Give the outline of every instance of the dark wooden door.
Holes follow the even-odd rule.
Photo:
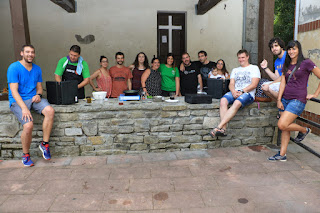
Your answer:
[[[185,13],[170,13],[158,12],[157,17],[157,52],[162,64],[165,63],[166,55],[169,53],[173,53],[177,64],[180,64],[181,60],[181,54],[186,51],[185,19]]]

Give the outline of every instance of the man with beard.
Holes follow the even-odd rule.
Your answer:
[[[112,79],[112,86],[111,97],[115,98],[122,94],[124,90],[131,90],[132,87],[131,78],[133,78],[132,74],[129,68],[123,65],[124,61],[124,54],[121,52],[117,52],[115,56],[116,61],[117,65],[110,68],[110,75]]]
[[[195,63],[190,61],[190,57],[188,53],[183,53],[182,56],[182,60],[184,67],[184,71],[181,71],[180,76],[181,93],[184,97],[185,94],[195,94],[197,93],[198,83],[200,86],[200,90],[204,89],[203,88],[202,80],[200,72],[198,67]]]
[[[55,78],[56,82],[75,80],[79,81],[78,82],[78,94],[76,98],[81,99],[85,98],[85,93],[84,86],[88,84],[89,82],[90,74],[87,62],[83,60],[84,59],[80,56],[81,50],[80,46],[76,45],[73,45],[70,49],[68,56],[61,58],[58,63],[55,72]]]
[[[36,112],[44,115],[43,124],[43,140],[40,144],[39,147],[42,152],[44,160],[50,160],[51,158],[49,147],[49,140],[52,128],[54,117],[54,110],[50,105],[46,99],[42,99],[42,72],[40,67],[32,62],[35,56],[35,48],[31,45],[24,45],[20,53],[22,60],[15,62],[10,65],[7,72],[7,78],[9,89],[9,99],[10,109],[14,114],[22,125],[23,129],[21,136],[21,140],[23,152],[22,161],[23,165],[29,167],[34,165],[30,157],[29,151],[32,139],[33,122],[33,118],[30,111],[32,109]]]
[[[227,125],[231,119],[235,116],[239,109],[251,104],[254,102],[256,89],[260,79],[260,71],[258,67],[249,63],[249,53],[244,49],[238,51],[237,56],[240,67],[234,68],[231,73],[229,87],[230,91],[223,96],[220,101],[220,123],[209,133],[211,137],[220,136],[227,136],[226,129]],[[229,104],[232,106],[228,109]]]
[[[276,38],[272,38],[269,42],[269,47],[271,51],[274,55],[278,57],[275,61],[274,64],[275,70],[274,74],[267,66],[268,66],[268,62],[264,59],[261,63],[260,65],[266,72],[273,81],[269,81],[264,83],[261,87],[265,94],[269,96],[270,98],[276,102],[278,95],[280,84],[280,77],[282,74],[282,68],[285,61],[286,56],[286,52],[284,49],[285,45],[283,41],[279,38],[275,37]]]

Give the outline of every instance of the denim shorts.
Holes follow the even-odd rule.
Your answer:
[[[24,102],[30,111],[32,108],[36,113],[41,114],[43,109],[47,106],[49,106],[50,105],[47,99],[40,99],[42,100],[38,103],[32,102],[32,99],[27,99],[29,100],[24,100]],[[10,107],[10,109],[14,114],[22,125],[22,126],[27,123],[31,121],[28,120],[23,120],[22,117],[22,110],[19,105],[15,102],[13,102]]]
[[[242,108],[253,103],[254,102],[254,98],[248,93],[244,93],[236,99],[233,96],[231,92],[229,92],[225,94],[222,98],[226,98],[229,104],[233,104],[235,100],[237,100],[241,102],[241,108]]]
[[[296,99],[289,100],[282,98],[281,101],[284,107],[284,110],[279,109],[280,112],[287,111],[292,113],[298,116],[300,116],[304,109],[306,104]]]

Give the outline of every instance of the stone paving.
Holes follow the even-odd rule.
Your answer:
[[[100,157],[76,157],[54,158],[50,161],[34,158],[35,166],[30,168],[23,168],[20,160],[0,161],[0,212],[89,212],[122,213],[169,213],[260,212],[320,212],[320,159],[311,154],[294,144],[289,144],[288,162],[268,162],[267,157],[275,154],[275,150],[262,146],[213,149],[209,150],[142,154],[136,155],[116,155]],[[305,139],[313,144],[320,143],[319,137],[310,135]]]

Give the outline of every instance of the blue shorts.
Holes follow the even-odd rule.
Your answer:
[[[244,93],[236,99],[233,96],[231,92],[229,92],[225,94],[222,98],[226,98],[228,102],[228,104],[233,104],[235,100],[237,100],[241,102],[241,108],[242,108],[253,103],[254,102],[254,98],[248,93]]]
[[[50,105],[47,99],[40,99],[42,100],[38,103],[32,103],[32,99],[27,99],[29,100],[24,100],[24,102],[30,111],[32,109],[39,114],[41,114],[43,109],[47,106],[49,106]],[[10,107],[10,109],[14,114],[22,125],[22,126],[27,123],[31,121],[28,120],[23,120],[22,117],[22,110],[19,105],[15,102],[13,102]]]
[[[279,109],[280,112],[287,111],[292,113],[298,116],[300,116],[304,109],[306,105],[302,102],[296,99],[289,100],[282,98],[281,101],[284,107],[284,110]]]

